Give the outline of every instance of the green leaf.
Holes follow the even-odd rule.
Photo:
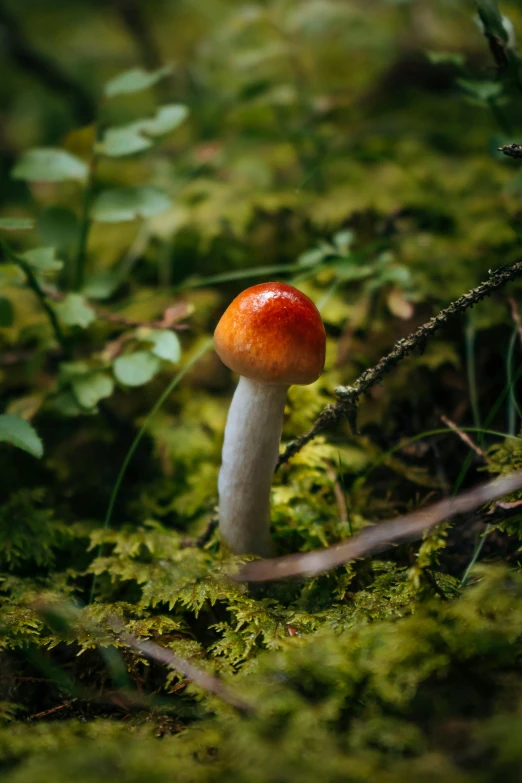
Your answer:
[[[9,299],[8,299],[0,295],[0,327],[8,327],[12,325],[14,318],[14,312],[13,307]]]
[[[114,374],[118,381],[124,385],[129,386],[139,386],[147,383],[159,371],[159,359],[151,353],[147,351],[138,351],[132,354],[118,357],[114,363]]]
[[[353,242],[355,238],[354,232],[350,230],[344,230],[339,232],[334,235],[333,240],[335,246],[338,250],[344,254],[347,254],[349,249]]]
[[[94,310],[87,304],[85,299],[82,295],[74,293],[69,293],[63,301],[55,305],[56,312],[63,323],[70,326],[78,326],[82,328],[88,327],[96,317]]]
[[[325,257],[325,253],[322,249],[318,248],[314,248],[304,252],[299,255],[297,262],[300,266],[310,267],[314,266],[322,261]]]
[[[118,95],[135,93],[149,88],[158,82],[163,78],[172,72],[172,66],[168,65],[161,68],[155,71],[148,72],[140,68],[136,68],[123,72],[109,81],[105,86],[104,93],[106,97],[111,98]]]
[[[485,104],[500,97],[504,89],[502,83],[490,81],[479,81],[461,78],[456,80],[458,85],[463,88],[466,92],[479,102]]]
[[[34,220],[27,218],[0,218],[0,230],[6,230],[10,231],[21,230],[31,230],[34,226]]]
[[[168,104],[158,108],[155,117],[142,122],[142,131],[147,134],[153,136],[160,136],[169,133],[180,125],[186,118],[188,114],[188,108],[182,104]]]
[[[155,330],[143,328],[139,330],[138,335],[139,339],[153,343],[153,347],[150,349],[152,354],[158,357],[174,363],[179,361],[181,354],[181,348],[179,340],[176,334],[172,331],[159,329]]]
[[[69,180],[84,180],[88,173],[88,167],[81,159],[64,150],[57,148],[36,148],[25,151],[12,170],[12,178],[35,182],[57,182]]]
[[[91,215],[93,219],[102,222],[124,222],[131,221],[139,217],[148,218],[167,210],[171,207],[171,200],[165,192],[152,186],[145,186],[108,190],[103,192],[96,198],[92,208]]]
[[[98,152],[107,156],[114,157],[118,157],[137,153],[149,148],[152,146],[152,142],[142,135],[142,126],[141,121],[120,127],[109,128],[106,132],[102,141],[97,147]]]
[[[497,0],[477,0],[477,10],[485,32],[489,35],[496,37],[505,43],[508,41],[508,32],[505,28],[504,21],[498,6]]]
[[[154,117],[149,119],[138,120],[128,124],[108,129],[105,133],[102,142],[96,147],[99,153],[112,157],[118,157],[137,153],[152,147],[151,137],[160,136],[170,132],[180,125],[188,114],[187,108],[179,103],[160,107]]]
[[[37,220],[36,227],[37,231],[46,245],[56,247],[58,251],[67,251],[78,245],[80,232],[80,223],[75,213],[66,208],[58,206],[53,206],[43,211]]]
[[[63,262],[56,258],[55,249],[54,247],[41,247],[26,252],[22,256],[29,264],[34,269],[39,272],[55,271],[60,270],[63,266]]]
[[[0,415],[0,441],[7,442],[27,452],[37,458],[41,458],[43,454],[43,445],[41,440],[35,430],[29,422],[17,416],[9,414]]]
[[[452,65],[459,68],[463,66],[465,62],[465,58],[461,53],[445,51],[435,51],[429,50],[425,52],[430,63],[434,65]]]
[[[76,398],[82,407],[88,409],[95,407],[100,400],[111,396],[114,389],[114,381],[107,373],[95,373],[74,378],[72,382],[72,388]]]
[[[109,298],[118,288],[123,283],[123,276],[121,271],[118,269],[93,274],[88,277],[82,290],[83,294],[90,299],[101,300]]]

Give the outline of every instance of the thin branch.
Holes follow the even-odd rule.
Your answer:
[[[380,552],[394,545],[419,539],[428,529],[459,514],[468,513],[488,503],[522,488],[522,470],[509,475],[478,486],[455,497],[446,498],[431,506],[366,528],[357,535],[325,549],[304,553],[299,553],[271,559],[252,561],[243,566],[232,578],[236,581],[259,582],[269,581],[298,576],[310,576],[327,571],[353,560]]]
[[[516,159],[522,158],[522,145],[517,144],[513,143],[511,144],[502,146],[497,149],[502,152],[507,156]]]
[[[29,263],[22,257],[12,251],[6,243],[0,242],[1,246],[4,251],[5,255],[9,258],[22,270],[26,277],[28,285],[33,291],[47,315],[56,337],[62,348],[65,353],[68,351],[67,341],[54,310],[47,300],[46,294],[40,284]]]
[[[409,337],[398,340],[391,352],[380,360],[376,366],[365,371],[352,386],[340,386],[334,391],[338,402],[326,406],[310,430],[306,433],[288,444],[285,450],[279,457],[278,467],[285,463],[321,432],[331,425],[337,423],[346,415],[353,432],[357,432],[357,410],[360,397],[365,394],[374,386],[381,383],[384,377],[402,360],[416,350],[423,351],[429,338],[453,318],[463,313],[504,285],[522,274],[522,260],[511,266],[504,266],[492,272],[489,279],[456,300],[419,328]]]
[[[41,712],[28,716],[27,720],[34,720],[49,716],[54,713],[70,706],[74,702],[78,700],[75,698],[67,701],[59,705]]]
[[[325,460],[327,467],[327,473],[328,477],[332,483],[335,498],[339,513],[339,518],[341,522],[348,523],[348,514],[345,495],[340,481],[337,472],[332,464],[329,460]]]
[[[484,461],[487,462],[487,458],[481,448],[473,441],[469,435],[461,430],[456,423],[444,415],[440,416],[442,422],[459,436],[462,441]]]
[[[129,647],[149,659],[167,666],[179,672],[196,685],[207,692],[211,693],[244,714],[253,714],[253,707],[238,696],[224,683],[216,677],[195,666],[171,651],[153,642],[141,640],[126,631],[123,625],[118,620],[113,619],[111,624],[119,639]]]

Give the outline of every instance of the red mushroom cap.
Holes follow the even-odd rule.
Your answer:
[[[276,385],[309,384],[316,380],[324,368],[326,335],[322,319],[314,303],[305,295],[292,286],[282,283],[272,282],[254,286],[245,290],[233,300],[218,323],[214,336],[216,351],[225,365],[235,372],[252,380]]]

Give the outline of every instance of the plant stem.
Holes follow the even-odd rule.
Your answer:
[[[81,221],[81,228],[77,254],[72,276],[71,287],[75,290],[79,290],[83,287],[85,276],[85,266],[89,233],[92,221],[90,219],[89,215],[93,191],[96,167],[98,159],[96,153],[96,146],[98,135],[98,123],[94,122],[94,136],[91,150],[91,154],[87,181],[85,185],[82,208]]]
[[[2,241],[1,245],[6,256],[12,260],[24,272],[28,284],[40,302],[48,317],[56,338],[66,354],[68,350],[67,340],[62,330],[58,319],[54,310],[48,300],[47,297],[29,263],[23,258],[10,249],[6,243]]]

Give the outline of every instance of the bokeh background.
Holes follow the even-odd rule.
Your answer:
[[[291,388],[285,413],[284,443],[308,430],[340,384],[349,384],[411,332],[498,267],[520,260],[522,179],[520,162],[497,148],[522,141],[522,67],[516,39],[522,35],[521,3],[459,0],[267,0],[263,2],[141,0],[0,0],[0,767],[8,783],[49,781],[91,783],[109,775],[118,783],[235,780],[248,782],[429,780],[461,783],[520,779],[521,650],[520,495],[453,528],[446,523],[422,541],[319,577],[252,591],[226,580],[215,519],[222,435],[235,380],[213,353],[210,340],[217,321],[230,300],[248,285],[272,279],[292,282],[317,302],[328,336],[326,371],[315,385]],[[520,353],[519,283],[515,282],[451,323],[361,400],[358,434],[344,420],[303,449],[274,479],[272,523],[279,553],[329,546],[373,524],[522,465],[518,392]],[[147,637],[224,680],[256,705],[248,720],[213,696],[129,650],[110,625],[116,615],[135,636]]]

